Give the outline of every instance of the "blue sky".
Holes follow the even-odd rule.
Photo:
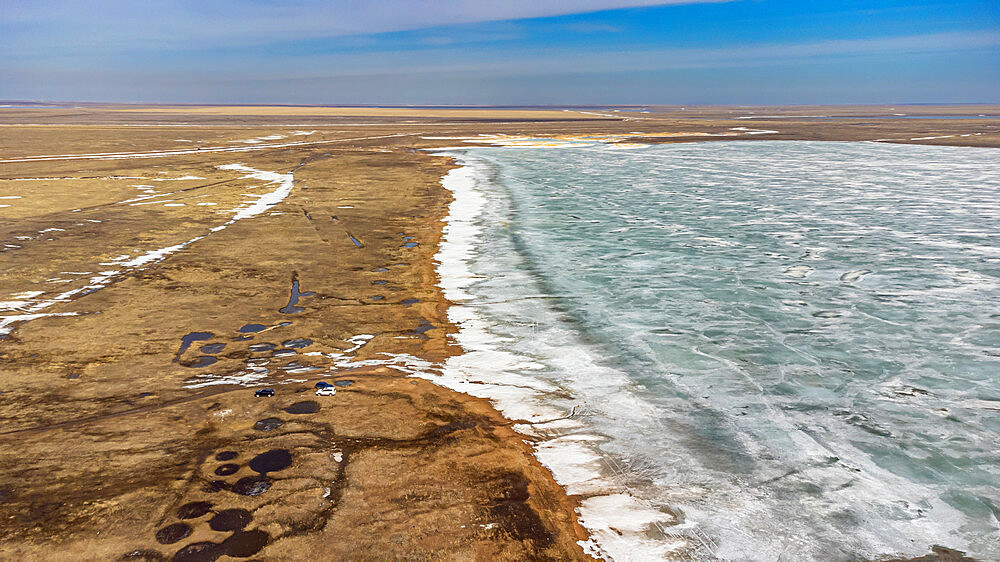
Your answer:
[[[52,0],[4,0],[0,20],[0,99],[212,103],[437,104],[754,104],[1000,102],[1000,0],[757,0],[656,2],[648,0],[211,0],[97,0],[76,2]]]

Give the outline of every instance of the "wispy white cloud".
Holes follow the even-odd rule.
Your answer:
[[[307,55],[273,62],[256,61],[244,71],[258,73],[264,69],[274,79],[314,79],[334,77],[454,72],[470,76],[589,73],[739,67],[783,64],[833,57],[912,55],[922,53],[963,51],[1000,48],[1000,30],[984,30],[885,37],[804,42],[748,44],[721,48],[677,48],[631,49],[582,53],[578,50],[556,47],[540,50],[533,48],[471,49],[461,45],[452,45],[442,36],[437,49],[415,51],[408,49],[360,53]],[[230,76],[235,80],[245,69],[234,66],[229,68]]]
[[[31,47],[47,47],[89,49],[99,52],[131,46],[140,47],[151,44],[164,47],[205,48],[238,46],[304,39],[382,33],[471,23],[555,16],[634,7],[727,2],[738,0],[369,0],[312,0],[274,1],[216,0],[206,2],[202,0],[92,0],[85,2],[70,0],[35,0],[28,2],[5,2],[0,17],[0,44],[27,53]]]

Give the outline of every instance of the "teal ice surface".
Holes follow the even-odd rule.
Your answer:
[[[511,347],[531,356],[544,343],[518,327],[550,318],[575,345],[598,351],[605,364],[635,383],[628,391],[658,410],[651,423],[616,427],[615,412],[594,405],[592,422],[611,438],[604,451],[636,466],[632,489],[685,510],[719,540],[717,553],[759,560],[795,552],[808,560],[896,552],[926,553],[929,544],[963,547],[984,558],[1000,554],[1000,150],[859,143],[756,141],[661,145],[629,151],[600,146],[563,149],[477,148],[465,152],[465,164],[481,167],[481,186],[495,201],[473,270],[488,278],[472,290],[485,302],[515,302],[519,292],[547,295],[545,310],[493,306],[488,311],[499,330],[515,337]],[[567,381],[577,375],[552,362],[535,376]],[[532,284],[502,282],[517,275],[529,276]]]

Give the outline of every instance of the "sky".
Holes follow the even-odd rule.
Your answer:
[[[985,103],[1000,102],[1000,0],[390,0],[0,0],[0,100],[196,103],[496,105]]]

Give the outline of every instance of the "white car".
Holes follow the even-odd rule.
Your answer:
[[[323,387],[317,388],[316,393],[317,396],[334,396],[336,393],[336,389],[331,386],[327,386]]]

